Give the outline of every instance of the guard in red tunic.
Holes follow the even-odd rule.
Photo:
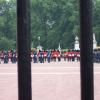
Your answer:
[[[5,60],[4,59],[4,51],[1,51],[1,61]]]
[[[44,60],[46,63],[47,57],[47,51],[44,50],[43,54],[44,56]]]
[[[75,61],[75,52],[76,51],[72,50],[71,54],[72,58],[71,56],[72,61]]]
[[[64,54],[64,60],[65,62],[67,58],[68,60],[68,51],[65,51]]]
[[[72,57],[72,53],[71,50],[68,50],[68,61],[71,61]]]
[[[53,61],[57,62],[56,61],[57,55],[57,52],[54,48],[54,51],[52,53]]]
[[[59,50],[58,49],[57,54],[58,62],[62,61],[61,60],[61,55]]]

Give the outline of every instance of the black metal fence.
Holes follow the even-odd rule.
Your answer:
[[[93,79],[93,39],[92,24],[92,0],[80,0],[80,35],[81,40],[80,45],[81,43],[80,47],[81,45],[81,62],[80,66],[81,72],[80,71],[81,75],[81,100],[94,100],[94,86],[93,82],[94,84]]]
[[[17,0],[17,39],[18,57],[18,94],[19,100],[32,100],[31,85],[31,72],[30,49],[30,0]],[[80,41],[81,49],[81,62],[80,66],[81,72],[81,100],[94,100],[94,93],[93,70],[93,43],[92,20],[92,0],[80,0],[80,34],[81,42]]]
[[[30,51],[31,46],[30,45],[30,0],[17,0],[17,41],[18,57],[18,99],[21,100],[32,100],[32,95],[31,90],[32,92],[31,83],[31,66]]]

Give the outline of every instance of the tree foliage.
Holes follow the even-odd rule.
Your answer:
[[[45,49],[56,48],[54,49],[58,48],[58,44],[60,43],[62,48],[73,48],[74,46],[75,36],[77,35],[79,38],[79,1],[73,0],[35,0],[31,0],[31,10],[30,8],[31,16],[31,36],[32,46],[35,47],[38,45],[38,37],[40,37],[40,43]],[[8,0],[10,1],[4,0],[0,0],[0,44],[1,48],[9,49],[7,48],[9,47],[15,48],[16,34],[16,1],[14,0]],[[93,0],[93,32],[96,33],[96,37],[98,45],[100,45],[100,12],[100,2],[99,0],[95,0],[94,2]],[[3,47],[1,45],[1,44],[4,45],[4,43],[2,43],[3,39],[9,44],[8,46],[6,45]],[[10,42],[7,42],[8,41]]]

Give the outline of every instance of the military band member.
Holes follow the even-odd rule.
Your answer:
[[[7,52],[4,52],[4,62],[5,64],[8,63],[9,59],[8,54]]]
[[[37,51],[34,51],[33,55],[33,59],[34,63],[37,63],[38,61]]]
[[[12,63],[16,63],[17,61],[16,55],[16,51],[13,51],[12,54],[12,58],[11,59]]]
[[[47,60],[49,64],[51,61],[51,51],[47,51]]]
[[[39,61],[40,63],[44,63],[44,56],[42,55],[44,55],[42,50],[39,50],[38,57],[39,57]]]

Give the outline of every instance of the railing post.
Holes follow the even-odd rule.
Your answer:
[[[80,66],[81,72],[81,100],[94,100],[94,89],[93,74],[93,39],[92,24],[92,0],[80,0],[80,33],[81,31],[80,38],[81,54],[81,64],[80,62],[81,68]]]
[[[17,0],[17,42],[18,58],[18,100],[32,100],[31,85],[31,66],[30,51],[31,46],[30,41],[30,0]]]

